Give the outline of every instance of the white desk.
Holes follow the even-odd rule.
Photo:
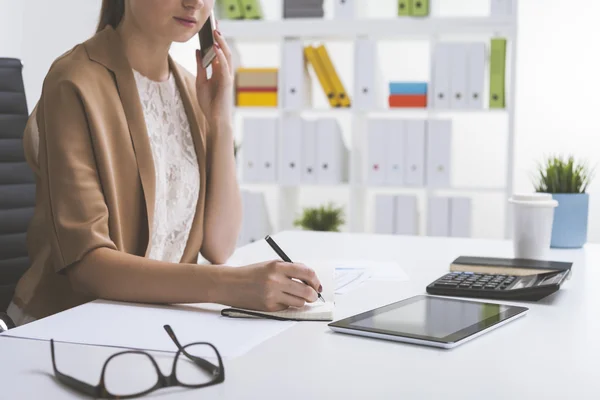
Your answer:
[[[600,320],[598,308],[600,295],[596,285],[600,280],[600,245],[587,245],[585,249],[573,251],[553,251],[553,259],[574,261],[572,277],[558,293],[538,303],[526,303],[531,312],[526,316],[450,351],[332,333],[324,323],[308,322],[299,323],[240,357],[225,363],[226,382],[214,387],[196,390],[169,390],[157,395],[177,399],[254,399],[261,398],[312,399],[329,398],[352,399],[432,399],[436,398],[455,399],[596,399],[600,390],[600,382],[597,378],[600,355]],[[511,243],[482,240],[284,232],[274,237],[292,258],[366,258],[398,261],[412,278],[406,282],[369,282],[349,293],[336,298],[336,319],[423,293],[426,285],[447,271],[449,262],[459,255],[512,256]],[[1,367],[3,397],[8,389],[7,398],[33,398],[35,394],[47,399],[80,398],[53,382],[46,373],[51,373],[49,343],[0,337],[0,352],[3,362],[14,359],[15,368]],[[119,350],[100,347],[59,344],[56,357],[72,367],[76,366],[81,375],[97,376],[106,356]],[[251,261],[273,256],[261,242],[238,250],[235,257]],[[122,379],[135,379],[135,371],[123,371]],[[165,358],[165,368],[169,367],[169,359]]]

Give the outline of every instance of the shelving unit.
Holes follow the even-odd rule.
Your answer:
[[[367,208],[369,193],[391,191],[417,193],[426,198],[437,193],[486,194],[503,195],[506,200],[513,192],[515,96],[517,37],[517,13],[509,17],[440,17],[435,16],[420,18],[400,17],[343,20],[327,19],[249,20],[220,20],[220,29],[233,46],[242,46],[246,43],[275,43],[282,44],[289,40],[322,41],[354,41],[360,38],[379,40],[430,40],[431,48],[445,36],[499,36],[507,39],[507,96],[505,109],[434,109],[430,104],[427,108],[411,109],[376,108],[367,110],[322,108],[307,108],[288,110],[281,106],[282,93],[280,84],[280,106],[276,108],[241,108],[235,111],[248,116],[255,114],[270,114],[281,117],[287,114],[312,115],[322,117],[349,115],[351,119],[351,129],[349,145],[350,155],[350,182],[337,185],[336,189],[347,190],[349,198],[348,232],[368,232]],[[364,161],[366,156],[366,127],[368,118],[375,116],[387,116],[425,119],[469,114],[488,115],[503,115],[507,116],[506,151],[506,177],[504,186],[468,186],[433,188],[429,187],[404,187],[370,186],[365,183]],[[291,229],[293,220],[299,211],[298,202],[300,189],[311,188],[332,189],[331,185],[313,185],[285,186],[274,183],[241,183],[242,187],[257,190],[267,187],[277,191],[277,203],[276,220],[272,221],[275,230]],[[503,236],[509,237],[510,227],[510,210],[504,200],[505,223]],[[345,66],[335,64],[339,72]],[[357,93],[350,93],[352,99]]]

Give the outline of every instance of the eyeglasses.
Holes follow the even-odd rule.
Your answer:
[[[159,389],[176,386],[180,386],[188,388],[201,388],[221,383],[225,380],[224,370],[220,353],[212,344],[205,342],[195,342],[182,347],[169,325],[165,325],[164,328],[178,349],[174,359],[171,374],[167,376],[163,375],[156,361],[149,353],[142,351],[125,351],[117,353],[108,358],[102,369],[99,385],[94,386],[63,373],[57,369],[55,357],[54,341],[50,340],[52,361],[55,376],[62,383],[88,396],[110,399],[128,399],[142,396]],[[123,371],[133,370],[138,371],[134,377],[122,378]],[[218,365],[212,363],[206,359],[217,359]]]

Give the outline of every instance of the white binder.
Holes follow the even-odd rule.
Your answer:
[[[356,0],[334,0],[334,17],[337,19],[353,19],[355,16]]]
[[[355,54],[354,93],[354,98],[351,105],[358,110],[370,110],[376,108],[377,104],[376,99],[376,48],[375,43],[372,39],[364,38],[357,38],[355,44]]]
[[[372,118],[367,121],[367,184],[375,186],[380,186],[386,184],[386,164],[387,166],[386,155],[388,122],[386,119]]]
[[[391,119],[387,121],[386,138],[385,176],[386,184],[394,186],[400,186],[404,184],[404,175],[406,152],[406,141],[405,124],[404,120],[399,120]]]
[[[259,181],[266,183],[273,183],[277,181],[277,168],[278,128],[279,120],[276,118],[261,118],[260,120],[261,129],[259,132],[260,141],[259,143],[260,149],[259,151],[260,155],[259,159],[260,163],[259,172]]]
[[[449,210],[449,198],[438,196],[431,196],[428,202],[427,225],[427,230],[428,236],[449,236],[449,221],[450,217]]]
[[[318,169],[317,174],[317,182],[321,184],[339,184],[346,180],[348,168],[347,163],[347,150],[342,137],[340,126],[335,118],[322,118],[317,121],[317,165]]]
[[[404,182],[405,186],[424,186],[425,174],[425,150],[426,128],[426,120],[421,120],[411,119],[405,121],[406,143],[406,150]]]
[[[375,221],[374,232],[380,234],[395,234],[395,196],[387,194],[379,194],[375,196]]]
[[[467,83],[468,77],[467,64],[469,44],[461,43],[451,43],[451,73],[450,86],[451,90],[450,107],[454,109],[464,109],[468,107],[467,94]]]
[[[243,162],[242,171],[242,178],[244,182],[252,183],[260,181],[260,144],[261,146],[260,134],[262,127],[261,120],[254,118],[245,118],[243,122],[243,137],[241,147],[241,156]]]
[[[312,96],[309,76],[304,56],[304,45],[303,41],[296,39],[289,39],[284,42],[282,52],[282,88],[281,92],[283,99],[282,104],[284,109],[289,110],[299,110],[305,108],[310,102]]]
[[[472,202],[470,198],[464,197],[454,197],[450,199],[450,236],[457,237],[471,237],[472,207]]]
[[[242,226],[238,236],[237,247],[245,245],[249,243],[249,224],[248,220],[251,219],[249,205],[250,207],[249,198],[250,194],[248,190],[241,189],[240,191],[242,206],[243,217],[242,218]]]
[[[280,138],[281,142],[281,156],[279,164],[279,183],[285,186],[294,186],[302,183],[302,158],[303,120],[300,116],[294,115],[285,115],[281,119],[282,127]]]
[[[490,16],[495,17],[507,17],[513,15],[514,11],[515,1],[517,0],[491,0],[490,9]]]
[[[452,137],[452,120],[448,119],[432,119],[428,121],[427,132],[427,154],[426,159],[427,167],[426,176],[427,174],[426,182],[427,186],[434,187],[449,187],[451,178],[451,159]]]
[[[478,42],[468,44],[468,86],[467,90],[468,94],[468,108],[473,109],[482,109],[484,104],[484,95],[486,56],[486,47],[484,43]]]
[[[433,58],[432,97],[432,104],[435,109],[446,109],[450,108],[450,95],[451,59],[450,48],[451,44],[447,43],[438,43],[435,48]]]
[[[263,192],[253,191],[249,191],[247,195],[247,200],[248,208],[250,211],[247,216],[247,224],[246,236],[245,236],[247,243],[252,243],[261,240],[267,235],[272,233],[272,225],[271,225],[265,198]]]
[[[418,235],[418,220],[417,201],[417,197],[412,195],[397,195],[395,198],[395,233],[399,235]]]
[[[302,163],[302,182],[305,184],[317,184],[317,122],[314,120],[305,120],[303,124]]]

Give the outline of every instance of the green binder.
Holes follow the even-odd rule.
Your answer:
[[[411,15],[414,16],[428,16],[430,12],[430,9],[429,0],[410,0],[410,5]]]
[[[246,19],[262,19],[263,15],[261,5],[259,0],[240,0],[242,8],[242,12]]]
[[[222,12],[225,19],[242,19],[243,15],[240,0],[220,0],[220,7]]]
[[[491,40],[490,80],[490,91],[489,108],[505,108],[505,82],[506,60],[506,39],[502,38],[495,38]]]
[[[411,15],[410,4],[411,4],[411,0],[398,0],[398,15],[401,16],[407,16]]]

